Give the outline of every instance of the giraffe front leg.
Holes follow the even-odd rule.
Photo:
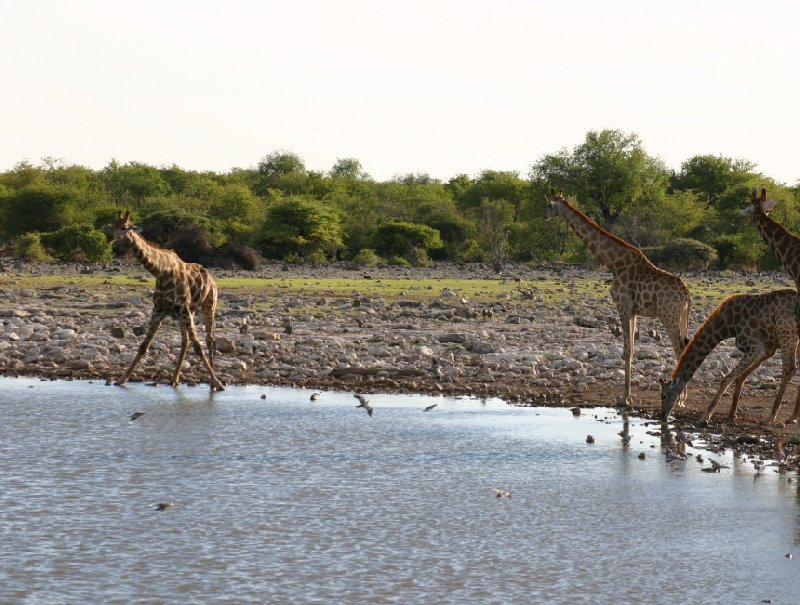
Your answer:
[[[120,386],[124,385],[129,379],[138,363],[147,352],[148,351],[153,339],[161,324],[163,319],[160,315],[152,317],[144,341],[140,344],[139,351],[128,369],[121,378],[116,381],[115,385]]]
[[[621,316],[623,331],[623,351],[625,380],[624,387],[623,396],[618,405],[624,407],[632,404],[631,385],[632,363],[634,338],[636,330],[637,319],[636,315],[632,315],[626,318]]]
[[[172,387],[178,386],[180,377],[182,364],[185,358],[188,349],[189,339],[187,331],[181,327],[181,348],[179,354],[175,371],[171,383]]]
[[[744,378],[758,366],[765,358],[763,349],[754,352],[752,351],[743,358],[732,371],[723,377],[718,390],[705,412],[698,423],[701,426],[706,426],[712,417],[721,400],[731,383],[740,378],[744,383]],[[738,400],[736,403],[738,407]]]

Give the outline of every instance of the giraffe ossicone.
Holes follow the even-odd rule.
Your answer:
[[[139,348],[138,352],[128,369],[115,384],[122,386],[128,381],[138,363],[146,354],[156,333],[164,320],[169,316],[177,321],[181,332],[181,348],[171,383],[174,387],[179,383],[182,364],[190,342],[210,374],[211,390],[224,390],[224,386],[217,376],[213,364],[216,351],[216,344],[214,332],[216,307],[218,300],[217,286],[209,272],[201,264],[184,262],[174,251],[162,249],[146,240],[138,233],[139,229],[132,223],[129,210],[124,213],[120,211],[114,224],[111,237],[112,241],[125,240],[132,248],[138,260],[156,279],[153,295],[153,310],[145,337]],[[195,316],[198,311],[202,313],[204,322],[208,355],[203,350],[196,333]]]

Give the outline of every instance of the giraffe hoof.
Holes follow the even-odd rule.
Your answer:
[[[696,426],[700,428],[707,428],[709,424],[709,423],[708,419],[701,419],[697,422]]]

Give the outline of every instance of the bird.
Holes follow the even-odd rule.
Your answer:
[[[676,460],[686,460],[686,455],[680,452],[667,448],[665,453],[667,463],[672,462]]]
[[[571,407],[571,411],[573,415],[574,416],[580,416],[581,412],[581,408],[579,407],[573,407],[572,409]]]
[[[169,502],[165,502],[159,503],[155,506],[155,510],[158,511],[163,512],[171,509],[174,508],[174,503],[171,499]]]
[[[591,444],[595,443],[595,439],[593,435],[589,434],[586,438],[586,443]]]
[[[135,412],[130,416],[130,420],[133,421],[134,421],[143,416],[144,414],[144,412]]]
[[[319,397],[321,393],[317,392],[315,392],[310,395],[310,400],[312,401],[316,401]]]
[[[697,454],[695,458],[698,461],[696,462],[702,463],[704,462],[704,458],[702,454]]]
[[[731,467],[727,465],[724,465],[715,460],[711,459],[709,459],[709,461],[711,465],[712,472],[720,472],[722,468],[723,469],[727,469]]]
[[[497,498],[511,498],[512,496],[510,492],[502,488],[495,487],[491,487],[490,490],[492,490],[495,494]]]
[[[676,434],[675,439],[679,446],[679,449],[683,450],[686,446],[693,447],[693,444],[691,439],[691,435],[686,433],[682,430],[679,430]]]
[[[369,401],[363,395],[359,394],[353,394],[354,398],[358,399],[360,403],[354,407],[361,408],[361,407],[365,408],[369,417],[372,417],[373,413],[373,408],[369,405]]]
[[[435,408],[436,408],[438,404],[433,404],[424,408],[423,412],[429,412]]]
[[[623,431],[621,431],[617,433],[620,435],[622,439],[623,447],[628,447],[630,444],[631,439],[631,435]]]
[[[753,467],[754,467],[757,473],[759,473],[763,470],[765,466],[765,462],[762,460],[752,460]]]

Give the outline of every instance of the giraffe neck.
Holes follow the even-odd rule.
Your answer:
[[[717,307],[701,326],[687,345],[680,357],[672,376],[673,380],[680,378],[683,386],[689,381],[705,359],[720,342],[736,335],[735,321],[731,321],[730,315],[735,312],[734,307],[738,306],[737,301],[743,295],[734,295],[727,299]]]
[[[156,277],[160,277],[166,274],[173,274],[179,271],[183,263],[177,255],[173,251],[161,249],[151,244],[139,235],[133,231],[127,231],[125,237],[132,246],[137,258],[148,271]]]
[[[752,216],[757,228],[768,246],[800,287],[800,238],[791,234],[781,225],[770,218],[764,211],[760,204],[753,204],[753,212]]]
[[[561,200],[556,206],[557,211],[566,221],[580,239],[585,243],[587,247],[597,258],[603,264],[614,273],[636,262],[644,261],[649,263],[639,249],[626,242],[621,238],[605,230],[581,211],[575,208],[565,200]]]

